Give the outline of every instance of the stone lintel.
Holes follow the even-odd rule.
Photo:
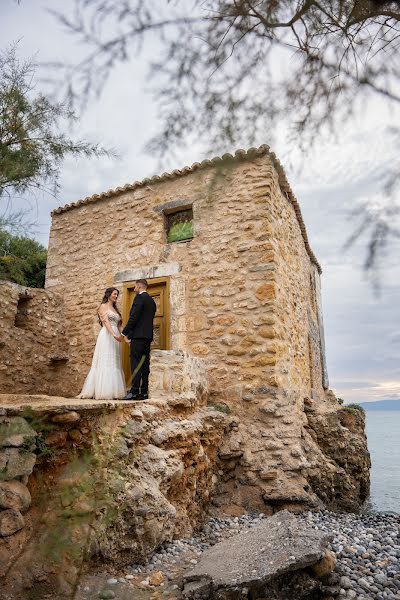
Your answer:
[[[177,210],[183,210],[191,208],[193,204],[192,200],[184,199],[177,199],[154,207],[154,211],[159,214],[169,214],[174,212]]]
[[[114,276],[114,283],[121,283],[129,281],[134,281],[141,278],[150,279],[161,277],[165,277],[178,274],[181,270],[181,266],[177,263],[161,263],[163,264],[141,267],[134,269],[118,272]]]

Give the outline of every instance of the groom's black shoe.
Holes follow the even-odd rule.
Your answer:
[[[139,400],[147,400],[149,397],[147,392],[141,392],[139,395]]]
[[[132,393],[130,390],[122,399],[122,400],[126,400],[131,401],[132,399],[132,401],[141,399],[138,393]]]

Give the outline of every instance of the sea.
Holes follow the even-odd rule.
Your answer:
[[[371,493],[368,505],[369,509],[375,511],[400,513],[400,411],[375,410],[366,412],[366,428],[369,448],[372,463],[371,472]]]

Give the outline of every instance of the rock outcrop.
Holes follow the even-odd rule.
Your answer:
[[[303,449],[310,463],[306,476],[310,486],[315,492],[324,506],[332,510],[342,510],[352,512],[358,512],[369,496],[370,486],[370,471],[371,463],[365,431],[365,415],[363,410],[342,408],[335,403],[322,411],[314,410],[310,407],[306,407],[307,422],[303,430]]]
[[[370,460],[365,432],[365,418],[362,412],[356,409],[352,412],[340,406],[332,393],[328,391],[325,402],[317,402],[305,397],[302,411],[299,412],[297,398],[278,394],[272,395],[271,389],[265,388],[249,399],[237,417],[219,450],[221,480],[213,500],[214,506],[231,514],[239,514],[242,510],[260,511],[270,514],[286,508],[293,511],[308,509],[328,508],[334,510],[358,511],[368,496]]]
[[[219,478],[218,449],[236,421],[230,416],[196,401],[195,394],[191,397],[192,410],[177,409],[162,399],[143,403],[74,401],[70,400],[61,407],[58,399],[35,397],[36,407],[10,405],[4,409],[0,431],[2,479],[0,483],[0,564],[3,589],[11,591],[13,599],[24,598],[24,589],[45,580],[44,588],[53,594],[57,588],[66,591],[72,586],[80,561],[109,561],[116,567],[144,561],[164,542],[193,533],[203,522],[209,502]]]

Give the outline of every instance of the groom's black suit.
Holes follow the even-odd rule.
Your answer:
[[[122,332],[122,334],[131,340],[130,353],[131,370],[134,375],[132,381],[131,392],[135,395],[148,393],[148,385],[150,369],[150,346],[153,339],[153,322],[156,309],[156,304],[152,297],[145,291],[136,295],[132,305],[128,321]],[[144,356],[144,361],[138,369],[138,367]]]

